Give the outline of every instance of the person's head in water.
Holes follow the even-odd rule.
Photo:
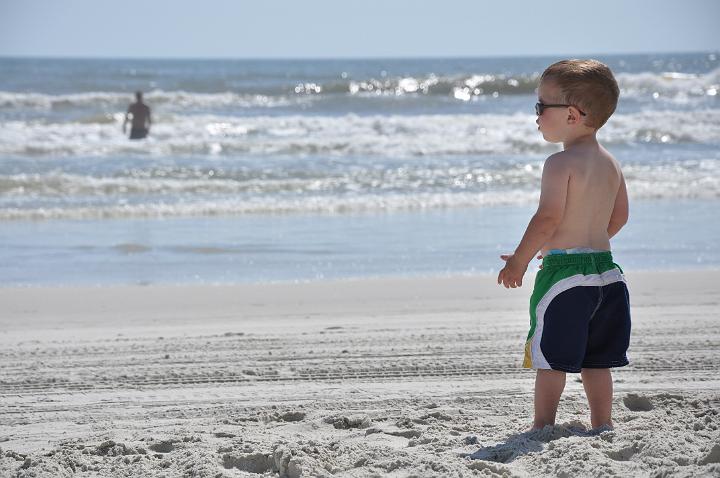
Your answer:
[[[142,102],[143,95],[142,91],[139,91],[139,90],[135,92],[136,101],[138,102]]]

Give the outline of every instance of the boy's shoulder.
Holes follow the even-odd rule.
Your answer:
[[[551,168],[555,170],[563,169],[571,166],[572,162],[578,158],[578,155],[575,153],[567,151],[561,151],[551,155],[547,157],[544,164],[544,168]]]
[[[579,162],[598,159],[612,162],[619,167],[619,163],[613,155],[598,143],[596,148],[588,149],[572,149],[560,151],[549,156],[545,161],[545,166],[552,166],[556,168],[565,166],[570,167]]]

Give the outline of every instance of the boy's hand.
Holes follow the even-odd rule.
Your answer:
[[[506,262],[505,267],[499,272],[498,279],[498,284],[502,284],[507,288],[516,288],[522,286],[522,279],[527,269],[528,264],[522,264],[522,262],[517,260],[514,255],[510,254],[511,255],[501,255],[500,258]]]

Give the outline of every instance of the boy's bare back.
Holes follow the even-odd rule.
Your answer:
[[[615,221],[627,214],[627,200],[623,177],[618,163],[609,152],[596,142],[589,142],[569,149],[551,156],[547,161],[558,170],[559,180],[567,176],[567,192],[561,220],[554,232],[541,249],[543,256],[551,249],[566,249],[584,247],[599,250],[610,250],[610,238],[608,227],[615,212]]]

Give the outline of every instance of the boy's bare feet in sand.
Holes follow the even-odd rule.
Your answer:
[[[595,429],[604,426],[613,428],[611,414],[613,390],[611,373],[609,369],[599,369],[583,368],[581,372],[583,386],[588,399],[591,415],[591,428]],[[566,373],[553,370],[537,370],[535,386],[535,419],[529,431],[541,430],[545,425],[554,425],[560,397],[564,389],[566,381]]]

